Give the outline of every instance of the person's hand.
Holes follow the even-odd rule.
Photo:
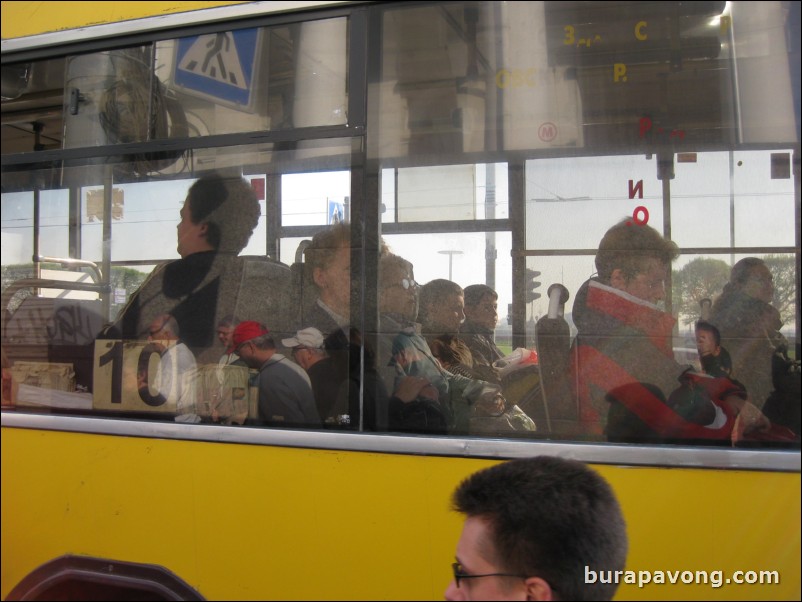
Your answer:
[[[736,418],[732,433],[732,443],[735,444],[744,439],[744,437],[750,433],[760,431],[768,431],[771,427],[771,423],[767,417],[755,406],[752,403],[746,402],[742,404],[740,412]]]
[[[397,387],[394,392],[394,396],[401,400],[403,403],[408,403],[416,399],[427,386],[431,386],[430,382],[424,378],[416,376],[407,376],[400,380]]]

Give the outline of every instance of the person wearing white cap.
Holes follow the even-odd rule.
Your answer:
[[[336,403],[339,386],[348,376],[347,372],[340,370],[324,348],[324,336],[316,327],[308,327],[298,331],[295,336],[282,340],[283,346],[291,349],[292,359],[306,371],[310,379],[318,413],[325,423],[338,422],[333,415],[334,407]]]

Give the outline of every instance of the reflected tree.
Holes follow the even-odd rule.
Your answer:
[[[792,323],[795,319],[796,307],[796,270],[794,257],[787,255],[767,255],[762,258],[773,275],[774,289],[773,305],[780,312],[782,320],[786,324]]]
[[[672,301],[674,309],[678,313],[681,323],[686,325],[694,323],[700,316],[700,301],[706,298],[713,299],[721,293],[725,284],[729,281],[730,267],[724,260],[700,257],[693,260],[679,270],[672,271]]]

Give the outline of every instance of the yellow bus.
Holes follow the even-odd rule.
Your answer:
[[[627,569],[645,577],[619,585],[617,599],[800,599],[801,587],[799,396],[800,186],[800,4],[796,2],[389,2],[2,2],[2,599],[22,599],[435,599],[444,595],[462,522],[448,500],[460,480],[483,466],[513,458],[552,454],[586,461],[610,481],[622,504],[630,541]],[[561,386],[588,386],[568,378],[577,294],[595,271],[594,258],[605,231],[625,219],[631,228],[652,227],[679,247],[660,308],[675,317],[670,346],[677,363],[702,370],[693,329],[743,258],[755,257],[771,270],[776,315],[771,396],[782,389],[792,400],[767,436],[628,441],[568,427]],[[382,383],[367,376],[382,337],[380,264],[388,251],[409,261],[420,284],[442,280],[494,289],[499,318],[491,335],[504,358],[495,364],[505,396],[536,425],[533,431],[449,429],[444,432],[408,432],[368,411]],[[352,405],[329,422],[288,429],[262,423],[254,372],[217,363],[231,348],[215,336],[223,312],[197,313],[190,301],[234,280],[236,317],[265,323],[281,346],[302,326],[320,285],[309,262],[318,234],[349,224],[350,278],[345,314],[360,340],[346,341],[346,372],[338,389]],[[258,223],[229,270],[180,288],[169,268],[184,260],[176,240],[191,185],[214,172],[234,174],[248,183],[259,204]],[[205,333],[194,340],[192,420],[183,420],[175,397],[154,395],[161,357],[145,331],[116,330],[156,283],[163,303],[186,329]],[[222,390],[230,409],[211,411]],[[765,402],[746,384],[757,408]]]

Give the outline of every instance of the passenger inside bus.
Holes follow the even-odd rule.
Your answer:
[[[419,317],[422,327],[422,332],[433,354],[448,371],[470,378],[475,378],[473,361],[470,349],[458,336],[459,329],[465,318],[464,309],[464,294],[461,286],[454,282],[444,279],[434,279],[420,288],[420,310]]]
[[[244,365],[237,354],[234,353],[233,338],[233,331],[240,321],[238,318],[232,315],[227,315],[217,324],[217,335],[218,339],[223,345],[224,351],[220,358],[218,363],[222,365]]]
[[[697,350],[700,360],[702,371],[709,375],[716,377],[729,377],[732,373],[732,363],[730,354],[725,348],[721,346],[721,337],[717,328],[708,322],[702,320],[698,320],[695,326],[695,331]]]
[[[309,377],[301,367],[276,351],[275,343],[268,329],[263,325],[254,321],[243,321],[234,330],[233,339],[235,350],[251,369],[258,370],[258,420],[260,424],[271,426],[302,427],[312,428],[319,427],[321,422],[317,409]]]
[[[625,219],[608,230],[601,241],[595,260],[598,276],[587,281],[578,292],[572,315],[579,332],[572,346],[573,373],[576,377],[580,428],[586,433],[604,433],[620,441],[630,438],[626,425],[634,421],[622,418],[632,413],[646,428],[653,440],[719,440],[728,442],[734,431],[736,419],[740,414],[739,428],[745,433],[769,429],[769,421],[747,400],[742,387],[727,378],[698,378],[674,360],[671,334],[676,320],[658,305],[665,297],[665,282],[671,262],[678,256],[678,247],[647,225],[633,225]],[[675,405],[681,412],[673,411],[666,400],[678,386],[689,387],[688,378],[692,380],[694,396],[682,395]],[[639,429],[631,436],[639,441],[644,430]]]
[[[342,377],[337,390],[337,396],[333,412],[334,424],[341,426],[350,425],[350,429],[358,429],[360,414],[364,431],[386,431],[388,427],[388,393],[382,378],[377,371],[375,353],[368,341],[365,341],[358,330],[351,327],[347,335],[342,329],[337,329],[324,340],[324,347],[336,366],[336,373]]]
[[[148,340],[161,357],[153,381],[153,387],[156,391],[155,396],[149,393],[150,384],[147,378],[147,371],[140,371],[138,386],[143,398],[166,403],[175,408],[175,422],[196,423],[202,421],[196,407],[197,391],[196,386],[197,366],[194,354],[181,339],[178,322],[169,314],[164,314],[153,320],[148,329]]]
[[[300,330],[292,337],[282,340],[282,345],[291,350],[292,359],[305,370],[310,380],[318,413],[324,424],[339,424],[340,422],[334,413],[339,387],[347,375],[347,367],[344,371],[324,347],[324,337],[318,329],[313,327],[309,327]],[[348,414],[347,410],[338,414],[343,415]]]
[[[732,268],[729,281],[725,286],[722,293],[715,299],[709,320],[720,330],[722,343],[730,352],[733,362],[733,375],[746,385],[756,406],[762,408],[772,390],[772,357],[778,346],[787,348],[788,342],[780,332],[782,323],[779,312],[771,305],[774,293],[773,278],[771,272],[762,260],[754,257],[748,257],[737,262]]]
[[[347,329],[350,324],[351,290],[351,274],[350,270],[351,250],[351,235],[349,223],[342,222],[333,225],[315,234],[310,245],[304,250],[306,282],[313,284],[317,292],[317,298],[308,306],[304,300],[299,328],[314,327],[321,331],[325,337],[337,328]]]
[[[380,255],[378,301],[380,316],[376,358],[377,372],[387,392],[392,392],[388,402],[388,430],[396,432],[424,432],[447,434],[449,409],[440,399],[440,389],[446,391],[448,386],[443,373],[420,334],[420,325],[415,321],[418,314],[418,284],[414,279],[414,272],[412,263],[388,251]],[[394,356],[394,343],[403,330],[417,346],[423,363],[418,362],[413,369],[398,362]]]
[[[244,319],[259,320],[283,327],[283,293],[289,280],[289,270],[279,264],[237,257],[246,245],[259,220],[260,205],[249,183],[239,176],[228,177],[215,172],[202,177],[190,187],[181,212],[181,221],[177,227],[178,251],[182,259],[165,263],[156,268],[132,296],[115,321],[102,332],[99,338],[145,339],[149,324],[160,315],[170,313],[178,322],[184,341],[196,356],[199,364],[217,364],[220,355],[215,345],[217,324],[227,315],[238,315]]]
[[[494,336],[498,320],[498,293],[492,288],[484,284],[475,284],[464,288],[464,311],[465,319],[459,330],[459,337],[469,348],[473,362],[474,371],[489,382],[501,383],[501,378],[492,363],[502,358],[504,354],[495,343]]]
[[[755,403],[772,421],[789,428],[800,435],[800,402],[802,398],[802,386],[800,382],[800,362],[789,357],[789,342],[780,331],[783,325],[780,313],[772,304],[775,291],[772,273],[763,260],[753,257],[747,257],[737,262],[731,270],[730,279],[720,296],[715,299],[709,320],[718,327],[721,333],[722,345],[729,350],[732,358],[732,375],[743,382]]]

